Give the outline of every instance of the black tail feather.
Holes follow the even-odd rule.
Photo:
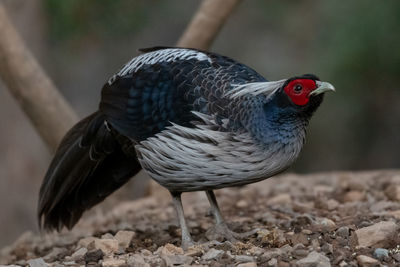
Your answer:
[[[84,211],[103,201],[106,197],[119,188],[141,169],[141,167],[132,153],[128,155],[122,151],[122,147],[106,126],[102,115],[97,112],[79,122],[66,134],[57,150],[44,179],[40,191],[38,210],[39,226],[48,229],[54,229],[61,230],[65,225],[69,230],[78,222]]]

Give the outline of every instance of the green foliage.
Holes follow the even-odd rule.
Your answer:
[[[146,23],[147,15],[151,9],[151,3],[155,1],[136,1],[114,0],[68,0],[64,1],[56,0],[45,0],[44,2],[46,11],[51,39],[55,41],[63,41],[71,39],[76,40],[90,38],[119,37],[125,34],[131,34],[142,25]]]

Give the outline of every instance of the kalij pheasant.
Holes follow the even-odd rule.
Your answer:
[[[65,226],[70,229],[77,223],[84,211],[99,203],[124,184],[142,168],[155,180],[171,192],[182,231],[182,246],[186,248],[193,243],[186,224],[180,197],[182,192],[205,190],[216,222],[216,228],[228,239],[234,238],[235,234],[226,227],[212,190],[227,187],[249,184],[268,178],[287,169],[297,158],[305,140],[306,128],[310,118],[321,103],[325,92],[335,90],[331,84],[319,81],[317,77],[309,74],[277,81],[268,81],[252,69],[227,57],[212,53],[190,49],[157,47],[142,50],[143,54],[132,59],[104,85],[99,110],[80,121],[66,134],[58,148],[41,186],[38,210],[40,227],[59,230]]]

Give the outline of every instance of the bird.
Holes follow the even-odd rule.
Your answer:
[[[320,81],[314,74],[306,74],[270,82],[251,68],[228,57],[215,53],[195,49],[172,47],[154,47],[139,50],[140,54],[126,64],[103,85],[99,109],[80,121],[67,132],[58,147],[43,180],[39,193],[38,218],[40,229],[52,230],[72,229],[84,212],[99,203],[129,180],[143,168],[153,180],[170,191],[181,229],[181,246],[186,249],[194,244],[184,216],[181,198],[183,192],[205,191],[215,223],[215,230],[228,240],[238,236],[226,226],[213,190],[258,182],[282,172],[292,165],[298,156],[305,141],[306,129],[310,119],[322,102],[325,92],[336,91],[332,84]]]

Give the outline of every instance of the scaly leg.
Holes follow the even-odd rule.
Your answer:
[[[222,216],[215,196],[212,190],[207,190],[206,192],[211,208],[211,213],[212,213],[216,223],[215,226],[207,231],[206,235],[209,240],[218,240],[222,237],[231,242],[237,242],[237,239],[245,238],[256,233],[258,229],[248,232],[244,233],[237,233],[230,230],[226,224]]]
[[[175,208],[179,221],[181,229],[182,240],[182,244],[181,245],[184,250],[188,249],[189,247],[194,245],[194,243],[192,239],[188,228],[186,222],[184,215],[184,213],[181,198],[181,193],[176,193],[171,192],[172,197]]]

